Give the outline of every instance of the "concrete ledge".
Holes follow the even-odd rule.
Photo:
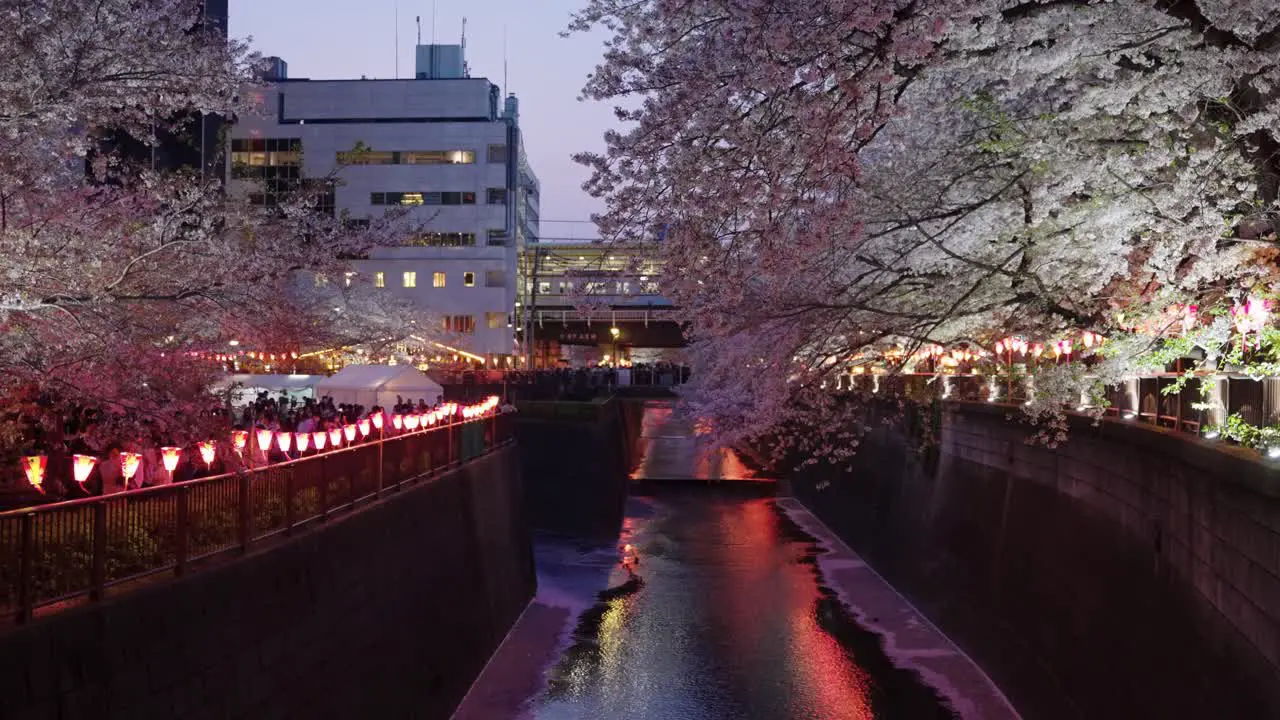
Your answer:
[[[516,449],[510,446],[271,548],[196,575],[39,620],[0,639],[0,718],[371,717],[447,718],[533,594],[536,584]]]

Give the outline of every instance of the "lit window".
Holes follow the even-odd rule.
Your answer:
[[[506,324],[506,313],[502,312],[486,312],[486,321],[488,329],[500,329]]]
[[[405,271],[403,274],[403,287],[408,288],[416,288],[416,272],[412,271]]]
[[[463,272],[463,282],[465,287],[475,287],[475,272]]]
[[[385,273],[380,271],[374,273],[374,286],[377,288],[385,288]]]
[[[540,281],[538,284],[538,292],[541,294],[550,294],[551,292],[552,285],[550,281]]]
[[[438,288],[442,288],[446,287],[446,272],[435,272],[433,275],[433,287]]]
[[[420,205],[424,204],[423,193],[402,193],[400,200],[400,205]]]

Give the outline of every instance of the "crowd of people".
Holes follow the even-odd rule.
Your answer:
[[[500,371],[468,370],[445,375],[444,382],[459,387],[464,396],[470,397],[483,394],[501,385],[509,396],[526,400],[549,399],[587,399],[615,392],[619,387],[673,387],[689,382],[690,370],[687,366],[664,362],[650,364],[645,363],[619,368],[608,365],[598,365],[591,367],[566,367],[545,369]]]

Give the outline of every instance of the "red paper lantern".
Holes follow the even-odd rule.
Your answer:
[[[233,448],[238,452],[242,451],[246,447],[248,440],[248,431],[237,430],[232,433]]]
[[[406,430],[413,431],[418,428],[420,420],[420,415],[412,414],[404,417],[404,423]]]
[[[379,430],[382,430],[384,425],[384,417],[382,411],[370,417],[374,427]]]
[[[395,430],[400,431],[403,427],[403,419],[401,415],[397,414],[392,416],[392,424]]]
[[[140,466],[141,460],[141,455],[136,453],[128,452],[121,452],[120,457],[120,462],[122,474],[126,482],[132,479],[136,474]]]
[[[367,437],[371,430],[371,424],[370,419],[366,418],[358,422],[358,427],[362,437]]]
[[[172,474],[176,468],[181,454],[181,448],[175,447],[162,447],[161,450],[162,463],[166,471]]]
[[[77,483],[83,484],[88,478],[98,461],[96,457],[78,454],[73,456],[73,476]]]
[[[332,445],[336,450],[342,443],[342,431],[338,428],[333,428],[328,431],[331,446]]]
[[[43,484],[47,463],[47,456],[27,456],[22,458],[22,464],[26,478],[30,485],[43,494],[44,493]]]
[[[301,432],[295,435],[297,449],[299,453],[305,453],[308,448],[311,435]]]
[[[354,441],[357,429],[355,425],[350,425],[350,424],[343,427],[342,431],[348,443],[350,443]]]
[[[215,444],[211,441],[203,441],[198,444],[198,450],[202,460],[206,463],[207,469],[210,468],[212,463],[215,458]]]
[[[317,451],[321,451],[326,447],[327,434],[323,431],[314,431],[312,434],[312,438]]]
[[[269,429],[258,429],[256,432],[256,436],[259,450],[265,453],[270,449],[273,431]]]
[[[287,453],[291,450],[293,437],[291,433],[287,432],[281,432],[277,434],[277,443],[282,453]]]

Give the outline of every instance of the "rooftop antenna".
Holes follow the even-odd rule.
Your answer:
[[[436,16],[437,4],[436,0],[433,0],[432,25],[431,23],[432,37],[432,45],[434,46],[436,43]]]
[[[417,25],[417,45],[421,46],[422,42],[421,16],[415,16],[415,20]]]
[[[463,71],[464,77],[469,77],[469,67],[465,60],[466,38],[466,28],[467,20],[465,16],[462,19],[461,47],[463,60]]]

